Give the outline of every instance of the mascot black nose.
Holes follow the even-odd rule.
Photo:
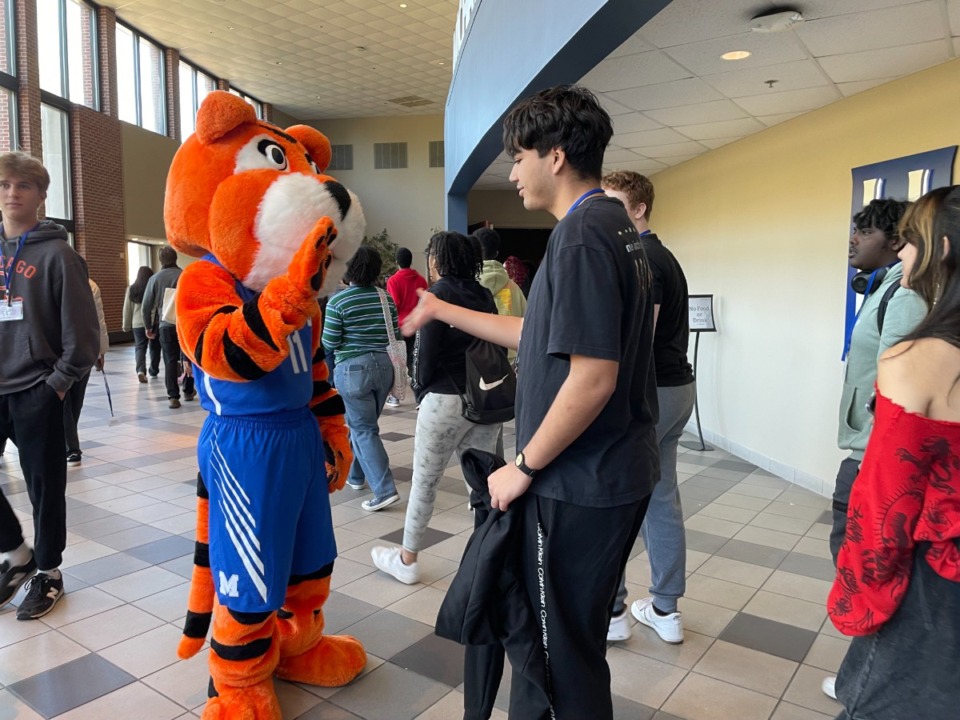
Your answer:
[[[337,203],[340,211],[340,219],[345,218],[351,206],[351,199],[349,193],[343,185],[333,180],[329,180],[324,183],[325,187]]]

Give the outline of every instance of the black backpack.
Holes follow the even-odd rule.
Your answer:
[[[516,393],[516,375],[509,362],[504,348],[488,341],[480,339],[474,339],[467,348],[465,355],[465,389],[460,395],[462,403],[462,416],[474,423],[487,425],[505,422],[514,418],[514,408]],[[452,383],[456,384],[447,371]]]

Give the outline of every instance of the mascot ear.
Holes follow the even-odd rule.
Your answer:
[[[222,91],[213,91],[206,96],[199,109],[196,120],[196,135],[202,144],[209,144],[221,138],[235,128],[243,124],[257,122],[257,117],[254,108],[242,99],[228,92]]]
[[[312,160],[318,167],[321,173],[325,171],[329,165],[332,157],[331,145],[327,137],[315,128],[305,125],[296,125],[286,129],[287,133],[297,139],[307,150]]]

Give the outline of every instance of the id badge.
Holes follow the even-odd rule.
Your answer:
[[[23,301],[18,299],[9,303],[0,301],[0,322],[6,322],[22,320],[24,318]]]

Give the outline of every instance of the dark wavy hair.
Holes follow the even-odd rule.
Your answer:
[[[395,261],[400,269],[405,269],[411,266],[413,258],[412,253],[408,248],[401,247],[397,249],[395,256]]]
[[[382,266],[382,259],[380,255],[373,247],[363,245],[359,248],[354,255],[347,263],[347,267],[343,279],[346,283],[364,287],[372,286],[379,276]]]
[[[141,266],[138,271],[136,279],[131,285],[129,289],[129,297],[132,302],[138,304],[142,303],[144,293],[147,283],[154,273],[150,267],[146,266]]]
[[[495,229],[488,227],[480,227],[471,234],[479,241],[482,252],[482,258],[485,260],[495,260],[499,252],[501,242],[501,238]]]
[[[862,230],[870,227],[874,227],[884,232],[887,239],[892,245],[899,237],[899,224],[910,203],[891,199],[875,199],[853,217],[853,223],[855,228]]]
[[[903,218],[901,229],[903,239],[917,248],[916,258],[907,280],[910,288],[919,294],[928,305],[929,312],[914,331],[906,336],[903,340],[914,340],[924,338],[938,338],[960,348],[960,238],[960,186],[955,186],[934,189],[919,199]]]
[[[482,261],[478,247],[480,243],[458,232],[448,231],[442,231],[435,234],[430,238],[426,250],[428,258],[433,257],[436,263],[438,274],[442,277],[451,277],[463,279],[478,279],[482,268]]]
[[[503,144],[507,154],[513,158],[522,150],[536,150],[540,158],[556,148],[562,149],[570,166],[583,180],[597,180],[601,177],[604,152],[613,134],[611,118],[590,90],[576,85],[561,85],[540,92],[522,101],[509,112],[503,123]]]

